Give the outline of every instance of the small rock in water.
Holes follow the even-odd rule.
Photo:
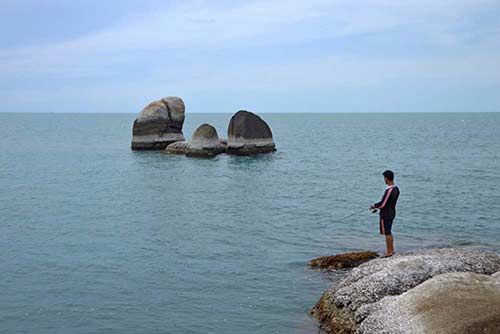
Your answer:
[[[326,269],[332,270],[352,268],[356,267],[363,263],[378,257],[378,253],[371,251],[367,251],[363,252],[355,252],[322,257],[314,259],[308,262],[311,268]]]
[[[168,145],[166,148],[166,152],[172,154],[182,154],[182,155],[186,154],[187,150],[189,145],[187,141],[178,141]]]

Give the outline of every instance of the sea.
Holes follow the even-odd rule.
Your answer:
[[[401,193],[393,229],[396,252],[438,247],[465,247],[500,253],[500,113],[473,113],[399,113],[261,114],[272,129],[278,152],[254,157],[218,156],[209,160],[167,155],[161,152],[139,152],[130,150],[132,124],[137,114],[0,113],[0,333],[218,333],[271,333],[304,334],[318,333],[318,326],[308,313],[326,289],[345,273],[310,270],[306,263],[315,257],[362,250],[384,251],[384,240],[379,234],[378,216],[370,213],[369,206],[380,199],[385,188],[382,171],[392,169]],[[231,114],[187,114],[183,129],[187,139],[202,122],[215,125],[220,137],[225,138]]]

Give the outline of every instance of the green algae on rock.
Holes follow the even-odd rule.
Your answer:
[[[355,252],[335,255],[333,256],[326,256],[314,259],[308,262],[311,268],[326,269],[332,270],[353,268],[358,266],[379,256],[378,253],[371,251],[367,251],[363,252]]]

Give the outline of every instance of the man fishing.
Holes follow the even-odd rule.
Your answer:
[[[386,243],[386,251],[383,257],[391,257],[394,253],[394,249],[392,231],[392,225],[396,215],[396,205],[400,192],[398,187],[394,183],[394,173],[389,170],[383,171],[384,180],[387,185],[387,187],[380,202],[372,204],[370,208],[374,214],[379,210],[380,220],[380,234],[385,235]]]

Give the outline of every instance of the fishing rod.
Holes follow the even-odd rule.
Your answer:
[[[358,211],[357,211],[345,216],[335,220],[331,220],[329,221],[336,222],[344,222],[345,219],[352,217],[359,214],[363,212],[366,212],[367,208],[366,207],[362,209]],[[377,209],[370,209],[372,213],[376,213],[377,211]]]

